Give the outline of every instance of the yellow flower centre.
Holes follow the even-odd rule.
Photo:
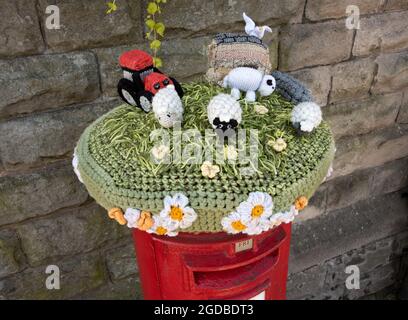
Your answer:
[[[167,229],[161,226],[160,226],[156,228],[156,233],[159,235],[165,235],[167,233]]]
[[[258,218],[262,215],[264,211],[264,207],[261,205],[258,205],[254,206],[251,212],[251,216],[254,218]]]
[[[232,228],[237,231],[242,231],[246,229],[247,227],[247,226],[243,224],[240,220],[236,221],[233,221],[231,224]]]
[[[180,207],[172,206],[170,212],[170,217],[174,220],[181,221],[183,218],[183,211]]]

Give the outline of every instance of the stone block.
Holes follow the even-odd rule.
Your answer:
[[[138,300],[142,299],[142,296],[139,279],[135,276],[118,281],[114,283],[109,283],[98,288],[77,296],[73,297],[73,299],[78,300]]]
[[[401,102],[401,93],[381,96],[373,96],[362,99],[346,102],[336,103],[323,108],[324,119],[328,121],[334,134],[337,139],[347,136],[352,136],[366,134],[372,131],[386,128],[394,124],[397,117]]]
[[[349,101],[362,96],[367,95],[372,84],[375,70],[375,62],[371,59],[363,59],[359,60],[355,60],[342,63],[333,67],[332,75],[333,74],[332,86],[330,94],[330,103],[341,101]]]
[[[294,77],[302,82],[311,90],[312,94],[315,99],[317,104],[321,106],[325,106],[328,101],[328,97],[331,86],[331,67],[323,66],[321,67],[311,68],[299,70],[291,73]]]
[[[44,26],[44,32],[47,45],[50,50],[61,52],[94,47],[109,46],[124,44],[131,42],[143,40],[143,33],[141,17],[141,2],[129,0],[120,1],[117,11],[110,14],[106,14],[107,7],[105,1],[58,0],[53,2],[60,10],[61,24],[60,29],[49,29]],[[41,15],[43,25],[47,16],[45,13],[46,7],[51,3],[47,0],[39,0],[39,12],[45,12]]]
[[[30,116],[0,122],[0,135],[2,138],[0,141],[0,159],[6,169],[15,169],[16,165],[30,166],[40,164],[47,161],[58,159],[62,157],[67,157],[71,158],[75,144],[86,127],[96,119],[114,107],[120,104],[119,99],[107,102],[101,102],[77,106],[51,112],[42,113]]]
[[[108,251],[106,253],[107,268],[108,268],[112,280],[115,281],[131,276],[135,276],[138,271],[135,254],[135,251],[133,243],[129,244],[119,248],[115,248]],[[131,238],[129,238],[129,242],[131,242]]]
[[[60,290],[51,290],[46,288],[46,278],[51,275],[46,273],[47,265],[27,269],[22,272],[0,280],[0,298],[9,299],[41,300],[48,299],[52,300],[61,299],[66,299],[78,294],[89,291],[106,283],[107,279],[107,273],[102,260],[98,254],[94,253],[62,259],[56,259],[49,263],[57,266],[60,271]]]
[[[32,173],[24,173],[16,175],[0,176],[0,225],[15,223],[23,220],[48,214],[59,209],[69,207],[80,204],[86,201],[88,195],[85,189],[80,183],[74,173],[70,163],[63,162],[61,163],[56,163]]]
[[[21,270],[24,265],[24,256],[22,251],[21,251],[19,239],[14,231],[6,229],[0,230],[0,278],[10,275],[17,272]]]
[[[347,7],[351,5],[357,6],[361,15],[366,14],[374,13],[378,12],[382,5],[385,0],[345,0],[341,1],[325,0],[308,0],[307,2],[305,14],[306,18],[307,18],[313,21],[328,19],[336,19],[348,16],[347,11]]]
[[[408,124],[408,91],[405,91],[405,92],[403,96],[401,107],[398,115],[397,122],[400,123],[404,124]]]
[[[357,32],[353,51],[353,55],[357,56],[368,55],[373,51],[390,52],[400,51],[408,47],[408,11],[403,12],[395,12],[361,18],[360,23],[360,28]]]
[[[385,10],[404,10],[408,9],[408,2],[405,0],[388,0],[386,4]]]
[[[92,53],[85,52],[82,53],[34,56],[26,58],[20,58],[12,60],[0,60],[0,94],[2,98],[0,101],[0,118],[23,113],[28,113],[72,104],[82,102],[93,101],[99,94],[99,80],[96,59]]]
[[[212,32],[244,31],[244,23],[242,13],[245,12],[259,25],[266,24],[273,26],[288,23],[300,23],[302,18],[304,5],[304,0],[288,0],[284,2],[276,1],[261,0],[256,2],[234,1],[226,1],[174,0],[166,4],[165,10],[172,13],[163,16],[164,23],[168,28],[168,35],[172,37],[181,35],[186,36],[196,34],[208,34]],[[226,26],[223,30],[220,26]]]
[[[395,92],[400,91],[408,87],[408,51],[406,52],[396,53],[392,54],[380,55],[376,60],[378,67],[378,71],[375,83],[372,89],[372,93],[380,93]]]
[[[44,50],[44,46],[34,1],[28,0],[20,0],[16,1],[5,1],[1,3],[0,20],[0,58],[5,57],[13,57],[23,55],[27,55],[39,53]]]
[[[350,57],[353,37],[353,30],[347,29],[342,21],[328,21],[328,22],[309,24],[300,24],[290,25],[282,29],[282,33],[281,37],[280,46],[279,66],[282,71],[295,70],[309,66],[324,65],[336,63],[346,60]]]
[[[334,169],[333,178],[339,176],[347,175],[356,170],[378,166],[387,162],[406,157],[408,156],[408,128],[401,125],[391,127],[375,132],[369,134],[351,137],[344,137],[336,141],[337,148],[336,157],[334,161]]]
[[[402,197],[399,192],[391,194],[370,198],[347,207],[328,212],[313,219],[301,222],[296,222],[293,227],[290,262],[291,273],[296,273],[325,261],[341,255],[355,249],[385,238],[391,235],[406,231],[408,200]]]
[[[291,274],[289,275],[287,285],[287,299],[291,300],[312,299],[320,293],[322,292],[327,271],[323,265],[317,265],[297,273]]]
[[[17,227],[18,232],[22,243],[22,247],[30,264],[36,266],[46,262],[50,262],[60,256],[74,255],[84,252],[90,251],[102,245],[113,244],[119,239],[127,235],[129,236],[127,228],[119,225],[108,217],[106,211],[96,204],[91,202],[91,204],[74,209],[67,210],[57,215],[41,219],[30,221]]]

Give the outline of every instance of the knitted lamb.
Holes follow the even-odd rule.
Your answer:
[[[165,128],[169,128],[173,127],[177,123],[181,123],[183,119],[183,107],[182,102],[176,90],[174,85],[168,85],[168,86],[158,91],[153,98],[152,105],[154,114],[160,125]]]
[[[242,119],[242,110],[239,102],[228,94],[219,94],[212,98],[207,108],[207,112],[208,118],[210,123],[214,129],[222,130],[222,132],[225,132],[233,130],[238,126]]]
[[[312,102],[302,102],[294,107],[292,111],[291,117],[291,121],[293,126],[297,130],[299,134],[303,134],[312,132],[315,128],[319,126],[322,120],[322,114],[321,109],[316,103]]]
[[[228,75],[224,78],[223,83],[223,87],[228,88],[228,87],[232,88],[231,95],[236,99],[240,99],[240,91],[246,92],[246,98],[245,98],[248,102],[252,102],[256,101],[256,90],[263,96],[267,96],[271,95],[274,91],[276,87],[276,81],[272,75],[265,75],[258,70],[252,68],[246,67],[239,67],[230,71]]]

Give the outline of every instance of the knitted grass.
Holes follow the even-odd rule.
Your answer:
[[[269,97],[264,97],[255,103],[248,103],[244,100],[240,100],[243,111],[243,120],[240,128],[258,130],[258,140],[259,154],[257,167],[250,159],[245,163],[238,163],[234,161],[226,161],[220,165],[222,173],[240,176],[240,167],[249,166],[256,169],[256,173],[260,176],[267,174],[275,173],[283,168],[288,155],[287,150],[280,153],[275,152],[272,147],[267,145],[267,141],[282,137],[291,146],[295,137],[295,131],[290,124],[290,110],[294,107],[277,93]],[[115,148],[123,157],[127,161],[135,162],[139,167],[151,171],[155,176],[164,174],[175,167],[186,172],[199,171],[202,161],[198,161],[198,165],[189,165],[194,159],[190,158],[188,163],[157,164],[151,161],[151,151],[155,144],[150,138],[150,134],[153,130],[161,128],[153,114],[145,114],[128,105],[117,110],[114,116],[104,122],[102,127],[98,134],[99,138],[109,141],[108,148]],[[212,97],[219,93],[227,91],[215,85],[200,83],[184,84],[185,94],[183,101],[186,110],[184,115],[183,130],[190,129],[198,130],[204,136],[205,130],[211,128],[207,116],[207,106]],[[188,142],[190,146],[195,144],[203,150],[211,153],[215,159],[217,143],[209,143],[203,139],[182,142],[182,150]],[[262,115],[255,113],[254,108],[256,104],[268,107],[268,114]],[[312,136],[302,138],[302,143],[306,144],[313,140]],[[248,137],[245,146],[248,151],[251,145]],[[173,153],[173,145],[170,152]],[[217,137],[214,132],[213,137]],[[171,133],[172,129],[167,131]]]
[[[325,121],[309,135],[298,137],[290,122],[290,116],[293,105],[277,93],[267,97],[259,98],[256,104],[240,101],[243,111],[241,128],[258,130],[258,144],[259,152],[258,167],[254,176],[241,176],[239,168],[249,166],[245,164],[227,162],[220,164],[221,172],[214,178],[202,177],[201,164],[176,163],[166,164],[157,164],[151,161],[151,150],[155,143],[150,140],[150,133],[155,129],[161,128],[153,114],[146,114],[139,110],[126,105],[120,106],[99,119],[85,130],[77,146],[77,152],[81,176],[91,196],[106,209],[117,207],[124,209],[131,207],[158,213],[163,207],[163,200],[166,195],[182,192],[189,198],[191,207],[195,209],[198,215],[197,221],[186,232],[214,232],[223,231],[220,222],[223,217],[232,211],[254,191],[267,192],[274,198],[274,212],[287,210],[299,196],[311,197],[324,178],[333,159],[334,153],[334,143],[330,129]],[[206,115],[206,108],[210,99],[218,93],[228,91],[215,85],[199,83],[184,84],[185,95],[183,101],[185,109],[182,129],[196,129],[201,133],[211,128]],[[281,136],[287,143],[287,149],[279,153],[273,150],[266,142]],[[263,115],[255,113],[254,108],[257,103],[268,108],[268,113]],[[190,140],[215,153],[215,146],[201,141]]]

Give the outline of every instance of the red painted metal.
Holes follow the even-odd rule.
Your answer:
[[[197,234],[181,233],[174,238],[153,235],[134,229],[133,234],[138,261],[144,299],[155,300],[163,300],[232,299],[244,300],[252,298],[263,292],[266,300],[281,300],[286,298],[286,287],[291,230],[291,224],[282,224],[280,226],[256,236],[238,235],[229,235],[225,233],[207,233]],[[251,242],[253,247],[248,248]]]

